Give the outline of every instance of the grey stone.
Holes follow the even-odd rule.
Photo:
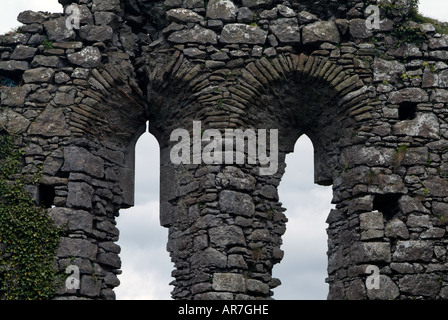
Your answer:
[[[35,48],[27,46],[22,45],[18,45],[15,49],[12,55],[11,55],[10,59],[15,60],[31,60],[34,56],[37,51],[37,48]]]
[[[269,285],[259,280],[253,279],[248,279],[247,282],[247,290],[248,292],[252,292],[256,294],[262,294],[266,295],[269,294]]]
[[[85,211],[79,210],[68,209],[68,208],[55,207],[55,208],[48,209],[48,214],[54,221],[56,226],[64,229],[68,231],[73,231],[77,230],[88,231],[92,229],[93,225],[93,216],[89,213]]]
[[[120,0],[93,0],[93,4],[92,9],[93,12],[105,11],[109,11],[118,12],[120,9]]]
[[[102,60],[100,50],[96,47],[86,47],[79,52],[67,55],[69,61],[73,64],[80,66],[84,68],[93,68],[99,66]]]
[[[319,44],[325,42],[333,43],[335,44],[339,44],[341,40],[340,34],[335,22],[331,21],[318,21],[311,24],[304,26],[302,32],[303,40],[303,44]]]
[[[255,206],[252,199],[250,195],[233,191],[225,190],[220,193],[219,198],[219,206],[221,211],[236,215],[237,216],[242,216],[249,217],[253,216],[255,210]]]
[[[82,275],[81,279],[80,288],[80,294],[91,297],[98,297],[100,294],[102,282],[99,278],[88,275]]]
[[[391,262],[390,243],[382,242],[357,242],[353,247],[351,253],[351,257],[352,261],[361,262]]]
[[[57,250],[57,256],[62,258],[63,257],[67,257],[71,258],[75,257],[86,258],[91,260],[95,260],[97,253],[98,249],[97,245],[96,245],[91,242],[87,240],[75,238],[62,237],[60,240],[58,249]]]
[[[17,18],[18,21],[24,24],[33,24],[37,23],[41,24],[42,23],[48,18],[48,14],[47,14],[43,12],[36,12],[29,10],[19,13],[19,14]]]
[[[413,240],[406,241],[398,241],[395,252],[393,254],[393,261],[404,262],[409,261],[430,261],[433,256],[433,246],[431,241]]]
[[[375,58],[374,65],[373,64],[374,70],[374,81],[378,82],[385,81],[393,83],[397,82],[400,78],[400,76],[406,72],[405,65],[397,61],[389,61],[379,58]]]
[[[242,43],[249,44],[265,44],[267,36],[267,31],[263,30],[256,26],[252,26],[244,24],[235,23],[233,24],[226,24],[223,29],[221,35],[220,42],[226,44]]]
[[[221,20],[225,22],[233,22],[236,20],[238,9],[231,0],[210,0],[208,3],[206,15],[208,19],[214,19]]]
[[[62,110],[49,105],[30,126],[28,131],[30,135],[31,134],[40,135],[48,137],[57,136],[66,136],[70,135],[70,131],[68,126],[66,120],[65,116]]]
[[[212,284],[212,288],[217,291],[238,292],[246,292],[246,281],[242,274],[228,273],[214,273],[213,278]]]
[[[448,182],[444,179],[437,176],[433,176],[423,182],[424,187],[426,187],[431,195],[435,197],[447,197],[448,195]]]
[[[30,125],[30,121],[20,114],[11,110],[10,108],[4,108],[0,114],[0,127],[6,129],[7,132],[12,135],[23,134],[21,133],[25,132]]]
[[[49,39],[58,42],[65,42],[69,40],[73,40],[77,38],[74,29],[67,28],[66,23],[66,17],[60,17],[60,18],[49,20],[43,23],[44,27]]]
[[[178,23],[197,23],[203,21],[204,19],[202,16],[191,10],[187,9],[178,8],[176,9],[172,9],[168,11],[167,12],[167,19],[170,21]]]
[[[349,31],[350,29],[350,34],[355,38],[364,39],[372,37],[373,35],[372,31],[367,28],[366,21],[365,19],[359,19],[358,18],[350,20]]]
[[[243,8],[239,8],[237,16],[237,22],[240,23],[250,23],[252,22],[254,18],[254,14],[253,11],[246,7],[241,7]]]
[[[23,75],[23,79],[25,83],[46,83],[51,82],[52,79],[55,73],[54,69],[50,68],[37,68],[33,69],[30,69],[25,71]]]
[[[301,24],[308,24],[314,22],[318,20],[318,17],[315,15],[311,13],[304,10],[298,13],[298,22]]]
[[[439,139],[439,130],[440,132],[439,122],[437,118],[434,114],[427,113],[417,114],[416,119],[403,121],[397,123],[393,126],[393,130],[394,134],[400,135],[417,136],[427,138]]]
[[[399,287],[402,292],[415,296],[420,296],[420,295],[428,297],[435,299],[440,290],[441,284],[439,280],[439,276],[435,274],[417,274],[415,275],[406,275],[399,280]]]
[[[370,300],[393,300],[399,297],[400,293],[398,286],[387,276],[385,275],[380,275],[380,288],[378,289],[367,289],[367,295]]]
[[[389,102],[393,104],[398,104],[404,102],[427,102],[429,99],[428,94],[425,90],[418,88],[406,88],[401,90],[392,92],[389,96]]]
[[[215,249],[212,248],[208,248],[203,251],[195,252],[191,257],[191,267],[194,268],[214,267],[221,268],[225,268],[227,264],[227,256]]]
[[[221,247],[227,247],[231,246],[240,245],[245,246],[246,244],[245,238],[243,232],[241,228],[237,226],[220,226],[222,227],[217,227],[209,229],[208,234],[209,232],[210,241],[214,246]]]
[[[8,87],[2,88],[0,90],[1,104],[2,106],[13,107],[22,107],[24,104],[27,96],[31,90],[29,86],[27,85],[23,85],[25,86]]]
[[[175,43],[188,43],[209,44],[217,44],[217,36],[215,32],[209,29],[206,29],[198,25],[197,24],[194,28],[190,29],[186,29],[174,32],[168,37],[168,41]]]
[[[92,209],[92,203],[94,190],[92,186],[84,182],[68,182],[68,189],[67,206],[73,208],[88,209],[86,210]]]
[[[273,0],[242,0],[242,5],[246,7],[252,8],[267,7],[271,6],[273,2]]]
[[[27,70],[29,67],[29,63],[26,61],[0,61],[0,71],[8,71],[10,72],[23,71]]]
[[[85,25],[87,26],[82,26],[79,31],[79,34],[81,38],[87,40],[87,41],[98,42],[103,42],[109,40],[111,40],[113,35],[113,30],[110,26],[106,25],[99,26]]]
[[[297,18],[285,18],[271,21],[269,26],[269,30],[278,38],[280,42],[285,43],[300,43],[301,39],[300,27],[299,29]]]
[[[385,233],[386,237],[398,238],[405,239],[409,239],[409,232],[404,222],[397,218],[395,218],[391,220],[386,224]]]
[[[88,174],[95,177],[102,178],[104,175],[104,161],[101,157],[95,156],[85,149],[81,147],[73,146],[69,146],[64,149],[64,164],[61,171],[72,172],[80,172]]]
[[[361,229],[366,230],[373,229],[380,230],[384,228],[383,215],[381,212],[366,212],[368,213],[363,213],[359,215]]]

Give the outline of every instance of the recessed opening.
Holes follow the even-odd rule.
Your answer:
[[[399,119],[402,120],[412,120],[416,118],[417,108],[417,103],[409,102],[403,102],[399,107]]]
[[[38,205],[39,205],[45,208],[50,208],[53,206],[55,197],[55,190],[54,186],[42,184],[40,184],[38,190]]]
[[[330,211],[335,206],[331,204],[332,196],[332,188],[318,185],[314,183],[314,146],[308,136],[304,135],[297,140],[294,148],[294,152],[287,155],[285,160],[287,165],[278,190],[280,200],[286,209],[285,215],[287,216],[286,231],[282,238],[283,243],[281,248],[284,252],[284,256],[281,262],[273,267],[273,277],[281,280],[282,284],[274,289],[274,299],[281,300],[326,300],[328,293],[328,284],[324,281],[328,277],[327,266],[328,236],[326,232],[327,227],[326,220]]]
[[[383,213],[384,217],[389,220],[390,219],[396,215],[399,211],[399,206],[398,201],[401,196],[401,194],[379,194],[374,197],[373,206],[373,210],[376,211],[376,210]]]

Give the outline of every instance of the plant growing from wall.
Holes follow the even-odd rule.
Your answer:
[[[46,214],[45,208],[37,207],[25,189],[25,185],[30,184],[21,173],[23,150],[16,150],[13,145],[11,136],[0,133],[0,300],[40,300],[52,298],[57,289],[55,261],[55,254],[59,243],[60,231],[54,227],[53,221]],[[38,181],[37,177],[32,177],[32,184]]]

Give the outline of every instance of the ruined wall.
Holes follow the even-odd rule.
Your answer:
[[[81,270],[80,290],[60,288],[58,298],[113,298],[120,266],[117,228],[114,219],[119,210],[133,205],[133,148],[147,121],[161,148],[161,224],[169,229],[168,250],[175,265],[173,299],[235,299],[270,298],[281,280],[272,278],[272,267],[282,259],[281,238],[287,227],[287,215],[276,192],[285,168],[284,160],[302,133],[309,136],[315,147],[315,183],[333,186],[335,209],[328,214],[328,267],[329,299],[447,299],[448,281],[446,276],[448,204],[446,107],[448,97],[446,77],[448,38],[437,33],[432,25],[410,22],[411,6],[407,1],[396,1],[391,5],[381,5],[381,22],[375,30],[368,28],[369,13],[363,1],[310,1],[212,0],[120,1],[62,1],[65,6],[77,2],[81,13],[79,29],[66,29],[66,15],[25,12],[18,17],[24,25],[19,33],[0,36],[0,71],[19,85],[1,88],[1,124],[8,133],[17,135],[16,145],[26,147],[24,174],[31,174],[35,165],[43,164],[43,176],[39,186],[33,188],[35,201],[48,207],[49,214],[66,230],[57,253],[59,268],[75,263]],[[183,128],[192,131],[193,121],[201,121],[201,129],[278,129],[278,170],[272,175],[260,175],[259,164],[173,164],[169,153],[175,143],[169,139],[174,129]],[[366,288],[366,268],[371,265],[380,268],[380,289]]]

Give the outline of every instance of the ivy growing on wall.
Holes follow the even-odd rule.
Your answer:
[[[25,185],[32,183],[37,183],[39,177],[33,177],[31,182],[26,180],[21,173],[23,154],[23,150],[15,150],[11,136],[0,133],[0,300],[25,300],[50,299],[56,291],[58,284],[55,280],[56,278],[55,254],[59,243],[60,231],[54,227],[53,221],[46,214],[45,208],[37,207],[29,194],[25,191]]]

